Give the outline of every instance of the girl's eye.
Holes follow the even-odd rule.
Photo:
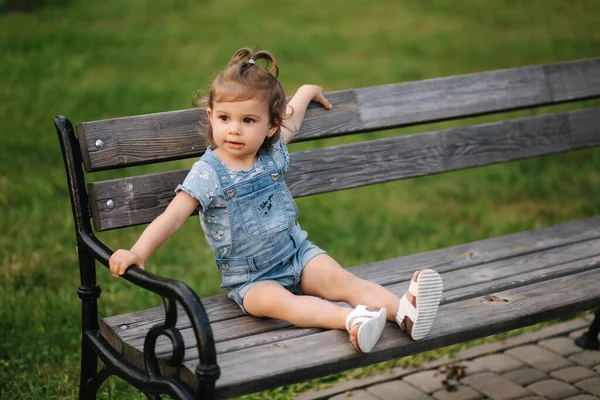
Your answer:
[[[249,123],[247,124],[254,122],[254,119],[250,118],[244,118],[244,123]]]
[[[224,115],[220,116],[219,115],[219,119],[221,119],[223,121],[228,121],[229,117],[228,119],[228,116]]]

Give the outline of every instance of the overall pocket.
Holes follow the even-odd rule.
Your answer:
[[[248,266],[230,266],[227,264],[222,264],[221,266],[217,265],[222,277],[222,283],[221,288],[226,290],[230,290],[239,285],[249,282],[250,278],[250,271]]]
[[[297,214],[293,212],[286,203],[285,192],[278,183],[271,185],[238,199],[234,200],[236,212],[239,213],[243,228],[246,234],[253,238],[264,236],[271,232],[275,232],[283,229],[288,226],[291,220],[295,220]]]

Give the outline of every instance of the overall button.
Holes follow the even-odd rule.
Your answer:
[[[274,173],[272,174],[271,175],[273,180],[276,181],[277,181],[279,177],[279,173]]]
[[[227,271],[229,269],[229,265],[227,264],[222,264],[221,267],[223,271]]]
[[[228,191],[227,189],[227,194],[230,198],[233,197],[234,193],[235,195],[235,190],[233,189],[229,189]]]

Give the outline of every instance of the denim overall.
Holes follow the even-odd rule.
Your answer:
[[[213,167],[219,180],[221,192],[225,200],[231,229],[231,249],[227,258],[219,258],[215,255],[216,264],[222,275],[222,289],[228,290],[228,296],[238,304],[244,312],[243,298],[247,290],[253,285],[262,281],[275,281],[294,294],[301,294],[300,281],[301,271],[311,258],[325,252],[307,240],[307,233],[295,222],[298,215],[298,209],[285,183],[283,173],[268,151],[260,151],[259,155],[263,166],[263,171],[249,179],[233,185],[227,169],[213,152],[207,153],[201,158]]]

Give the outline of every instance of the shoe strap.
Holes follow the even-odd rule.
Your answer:
[[[396,322],[400,325],[402,325],[405,317],[409,317],[412,321],[416,321],[416,308],[410,302],[405,295],[401,298],[396,318]]]
[[[345,324],[347,331],[350,332],[351,328],[355,325],[366,321],[377,316],[380,310],[374,311],[369,311],[365,305],[358,305],[355,309],[350,312],[346,318]]]

